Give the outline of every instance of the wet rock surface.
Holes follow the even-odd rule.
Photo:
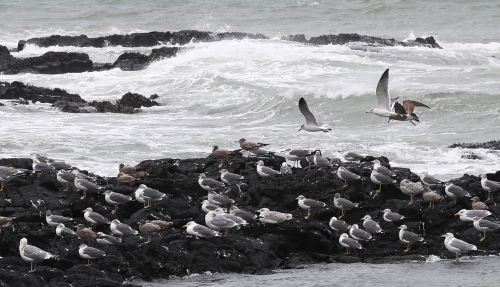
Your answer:
[[[449,146],[449,148],[463,148],[476,149],[481,148],[493,150],[500,150],[500,141],[494,140],[495,141],[491,141],[483,143],[456,143]]]
[[[0,257],[0,282],[13,286],[58,286],[70,282],[75,286],[119,286],[128,279],[137,278],[147,280],[207,272],[233,272],[255,274],[266,274],[277,268],[299,268],[302,264],[320,262],[354,262],[387,263],[409,260],[425,260],[428,255],[436,255],[442,258],[454,258],[454,254],[445,249],[441,235],[449,231],[460,239],[478,246],[479,251],[470,254],[476,255],[497,254],[500,250],[500,237],[498,233],[488,233],[486,240],[479,242],[482,233],[474,228],[471,222],[462,222],[455,214],[461,209],[471,209],[470,198],[460,198],[455,206],[450,198],[437,203],[433,209],[417,195],[414,204],[409,205],[409,198],[394,185],[383,186],[381,194],[374,191],[378,188],[369,178],[372,164],[368,162],[354,165],[349,169],[363,177],[343,188],[344,182],[329,170],[312,170],[294,169],[292,175],[262,178],[257,174],[253,158],[248,161],[239,155],[227,157],[224,168],[245,177],[244,183],[224,194],[235,200],[239,208],[254,212],[263,207],[292,214],[294,219],[278,224],[266,224],[254,221],[238,230],[231,230],[228,236],[197,239],[189,235],[180,227],[192,220],[205,226],[205,215],[199,204],[208,193],[198,185],[198,176],[202,171],[210,178],[220,180],[219,161],[211,155],[206,158],[179,160],[175,159],[145,160],[138,165],[150,175],[128,184],[117,184],[116,178],[97,177],[98,184],[114,191],[132,196],[141,183],[167,194],[167,199],[153,203],[152,207],[144,209],[142,203],[134,201],[120,205],[116,214],[112,214],[113,207],[105,202],[103,194],[95,194],[81,200],[81,193],[75,191],[63,192],[63,186],[56,180],[55,172],[36,174],[13,178],[6,182],[5,190],[0,195],[0,216],[17,216],[12,227],[2,227]],[[140,219],[158,219],[172,221],[174,227],[154,235],[151,242],[146,245],[147,236],[126,236],[121,244],[103,247],[91,239],[79,239],[73,236],[57,237],[54,229],[45,223],[45,211],[74,218],[74,222],[68,225],[87,224],[81,211],[88,207],[110,219],[118,219],[136,229]],[[373,240],[361,243],[365,249],[353,251],[346,256],[338,241],[338,235],[328,225],[331,216],[340,217],[341,211],[333,206],[333,199],[336,192],[361,206],[348,211],[343,219],[350,224],[356,223],[362,226],[362,217],[367,214],[380,223],[384,233],[375,235]],[[19,257],[19,240],[24,237],[28,239],[28,243],[60,256],[39,263],[36,272],[28,273],[30,265]],[[484,201],[495,218],[500,213],[499,207],[491,200],[485,201],[488,195],[482,188],[478,176],[465,175],[451,181]],[[83,243],[104,250],[107,255],[88,268],[86,260],[78,257],[78,246]],[[406,244],[399,241],[397,228],[401,224],[408,225],[408,230],[422,235],[426,241],[412,245],[412,249],[405,253]],[[327,203],[327,207],[314,211],[309,219],[303,218],[308,212],[299,207],[295,198],[300,195]],[[388,208],[405,216],[402,222],[397,224],[383,221],[381,210]],[[0,159],[0,165],[31,169],[31,159]],[[419,178],[408,169],[393,167],[399,181],[406,178],[416,182]],[[284,157],[264,158],[265,166],[279,169]],[[93,229],[110,234],[109,226],[101,225]],[[500,181],[500,172],[488,175],[488,179]],[[432,189],[444,194],[444,185]],[[391,166],[385,157],[381,159],[383,166]],[[494,201],[500,200],[499,194],[494,192]],[[339,163],[347,168],[350,163]]]

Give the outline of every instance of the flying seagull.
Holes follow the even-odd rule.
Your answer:
[[[393,102],[390,97],[388,89],[389,69],[387,69],[383,74],[380,79],[377,86],[376,90],[376,94],[378,103],[377,107],[366,111],[366,113],[372,113],[378,116],[385,117],[397,117],[400,115],[392,111],[392,106]]]
[[[395,116],[389,117],[389,122],[392,118],[393,120],[404,121],[409,121],[414,125],[416,124],[412,122],[415,121],[420,122],[418,116],[413,112],[415,107],[425,107],[429,109],[431,108],[422,103],[416,101],[408,100],[404,100],[402,106],[397,100],[394,104],[394,112],[398,114],[399,115]]]
[[[323,125],[319,125],[314,116],[309,109],[307,104],[304,98],[302,96],[299,101],[299,107],[300,111],[304,116],[306,120],[306,123],[301,126],[299,130],[299,131],[303,130],[311,132],[317,132],[319,131],[328,132],[332,130],[331,128],[328,128]]]

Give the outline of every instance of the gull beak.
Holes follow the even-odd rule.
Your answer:
[[[459,216],[458,212],[457,214],[456,212],[455,216]]]
[[[87,210],[83,210],[82,213],[85,213],[86,211]]]
[[[187,228],[187,225],[183,225],[185,226],[182,226],[182,228]]]
[[[401,227],[398,227],[398,229],[401,229]]]
[[[447,236],[443,235],[439,236],[442,237],[443,237],[443,238]]]

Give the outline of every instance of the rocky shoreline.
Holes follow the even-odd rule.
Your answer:
[[[248,161],[240,155],[229,156],[224,167],[230,171],[245,176],[245,184],[241,185],[242,197],[236,185],[227,195],[233,199],[238,207],[253,212],[263,207],[292,214],[294,219],[278,224],[266,224],[254,221],[238,230],[231,230],[228,236],[197,239],[187,234],[182,226],[191,220],[205,225],[205,215],[200,205],[207,193],[198,183],[198,175],[203,172],[210,178],[219,179],[219,160],[210,155],[206,158],[192,159],[164,159],[143,161],[138,166],[150,175],[128,184],[118,183],[116,178],[104,178],[97,176],[97,183],[108,190],[132,196],[141,183],[167,194],[168,199],[153,203],[153,207],[145,209],[142,203],[134,201],[121,205],[116,214],[111,213],[113,206],[106,203],[102,193],[91,195],[81,201],[81,194],[75,191],[63,192],[63,186],[58,182],[54,171],[11,178],[0,195],[0,216],[16,216],[11,227],[3,227],[0,236],[0,282],[9,286],[84,286],[121,286],[131,279],[149,280],[207,272],[265,274],[279,268],[298,268],[302,264],[322,262],[351,262],[385,263],[407,260],[425,260],[428,255],[436,255],[442,258],[455,258],[444,246],[441,235],[448,232],[465,241],[478,246],[479,251],[470,254],[475,255],[499,254],[500,248],[500,235],[491,231],[485,241],[479,242],[482,233],[476,230],[470,222],[464,222],[454,215],[461,209],[471,209],[470,198],[460,198],[456,205],[448,198],[435,204],[433,210],[419,195],[413,204],[409,205],[409,197],[398,189],[399,184],[384,186],[380,195],[373,191],[379,187],[370,181],[372,162],[355,164],[349,169],[363,177],[343,189],[344,182],[329,170],[316,170],[294,169],[291,175],[262,178],[257,173],[253,157]],[[117,219],[135,229],[141,219],[158,219],[172,221],[173,227],[154,236],[151,243],[145,244],[146,236],[127,236],[120,244],[107,247],[100,246],[92,239],[79,239],[75,236],[57,237],[54,228],[45,223],[45,210],[50,209],[53,213],[74,218],[72,225],[87,224],[81,211],[89,206],[110,220]],[[330,217],[339,217],[341,211],[333,206],[333,199],[336,192],[361,206],[348,211],[343,219],[349,224],[362,223],[361,218],[367,214],[380,223],[384,233],[374,236],[373,240],[362,242],[364,250],[355,250],[348,256],[338,242],[338,235],[329,226]],[[59,256],[59,258],[46,260],[39,264],[35,272],[28,273],[30,266],[19,256],[19,240],[24,237],[28,239],[28,243]],[[451,181],[484,201],[488,195],[481,187],[480,178],[474,175],[465,175]],[[397,227],[401,224],[407,225],[409,230],[422,235],[425,241],[413,245],[408,253],[403,252],[406,245],[399,240]],[[83,243],[104,250],[108,256],[97,260],[88,268],[86,260],[78,257],[78,246]],[[299,207],[295,198],[299,195],[325,202],[328,206],[312,213],[310,219],[303,219],[307,212]],[[32,160],[27,158],[0,159],[0,165],[31,170]],[[396,224],[383,221],[381,210],[387,208],[406,216],[401,223]],[[406,168],[393,167],[398,183],[403,179],[418,181],[419,177]],[[265,165],[277,170],[285,159],[279,156],[263,158]],[[498,216],[500,208],[491,200],[485,201],[494,217]],[[500,181],[500,172],[488,175],[488,179]],[[351,164],[333,159],[334,165],[347,167]],[[109,234],[109,226],[98,226],[96,230]],[[386,157],[380,157],[381,164],[390,167]],[[434,189],[444,195],[444,185]],[[500,196],[494,192],[495,201],[500,200]]]

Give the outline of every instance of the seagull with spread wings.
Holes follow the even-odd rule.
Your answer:
[[[409,121],[414,125],[416,125],[412,122],[415,121],[420,122],[418,117],[414,112],[414,108],[417,107],[425,107],[429,109],[431,108],[422,103],[416,101],[410,100],[404,100],[402,106],[397,100],[394,104],[394,111],[398,114],[397,116],[389,117],[389,122],[392,118],[393,120],[404,121]]]
[[[331,128],[328,128],[323,125],[318,124],[314,116],[309,109],[307,104],[304,98],[302,96],[299,101],[299,107],[300,111],[304,116],[306,120],[306,123],[302,125],[299,131],[303,130],[311,132],[317,132],[319,131],[328,132],[332,130]]]
[[[378,116],[385,117],[396,117],[400,115],[392,111],[392,106],[395,102],[391,100],[388,89],[389,69],[387,69],[383,74],[380,79],[377,85],[376,92],[377,99],[378,103],[377,107],[366,111],[366,113],[372,113]]]

